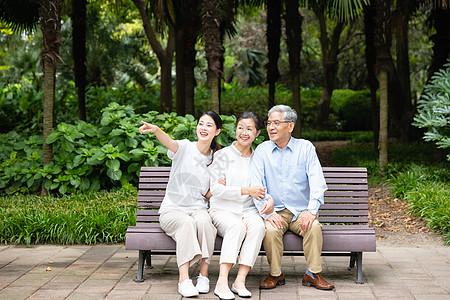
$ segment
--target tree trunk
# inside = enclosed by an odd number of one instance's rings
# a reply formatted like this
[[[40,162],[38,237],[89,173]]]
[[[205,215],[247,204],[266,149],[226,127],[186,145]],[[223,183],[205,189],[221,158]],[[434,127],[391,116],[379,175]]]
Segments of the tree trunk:
[[[300,55],[302,44],[301,33],[302,35],[302,17],[299,13],[299,2],[296,0],[285,0],[286,6],[286,15],[285,19],[286,23],[286,33],[289,58],[289,68],[291,80],[292,98],[292,104],[298,115],[298,119],[295,128],[294,126],[293,137],[300,138],[302,133],[301,118],[301,108],[300,85]]]
[[[379,127],[379,122],[378,103],[376,94],[378,87],[378,81],[376,77],[375,66],[376,58],[374,29],[375,25],[376,8],[373,3],[364,8],[364,24],[365,46],[365,50],[366,66],[368,74],[368,82],[370,90],[370,95],[372,107],[372,119],[373,141],[374,148],[378,153]]]
[[[185,45],[184,36],[184,28],[180,28],[181,26],[176,28],[176,72],[176,111],[177,115],[185,115],[186,99],[186,92],[185,88],[186,84],[185,71],[185,66],[184,49]]]
[[[379,152],[378,165],[382,171],[388,162],[388,73],[384,71],[380,71],[380,131]]]
[[[77,89],[78,103],[78,118],[81,120],[86,121],[86,105],[85,101],[86,85],[86,75],[87,71],[85,63],[86,59],[86,10],[87,0],[73,0],[72,3],[72,54],[74,62],[74,68],[73,66],[75,85]]]
[[[428,71],[428,82],[434,73],[443,68],[443,66],[447,61],[450,55],[450,7],[445,8],[435,8],[431,16],[436,33],[430,37],[433,43],[433,54],[431,64]]]
[[[132,0],[139,12],[141,16],[145,33],[150,45],[155,53],[160,64],[161,70],[160,112],[170,112],[172,109],[172,78],[171,73],[174,50],[175,50],[175,31],[172,25],[169,22],[169,32],[166,49],[163,49],[161,43],[157,40],[155,32],[151,23],[150,17],[148,13],[146,1],[142,0]]]
[[[196,65],[196,52],[195,47],[197,40],[198,33],[201,27],[201,18],[199,12],[199,4],[198,0],[192,0],[188,1],[182,1],[183,28],[184,32],[184,43],[185,87],[185,113],[193,115],[195,114],[194,94],[196,83],[194,70]]]
[[[211,104],[211,110],[215,111],[215,112],[219,113],[220,109],[219,104],[218,98],[219,100],[219,87],[220,83],[219,80],[220,80],[217,76],[213,76],[210,78],[211,94],[211,99],[217,99],[217,101],[212,101]]]
[[[275,99],[276,83],[279,77],[278,62],[280,50],[281,28],[281,9],[282,11],[281,1],[277,0],[267,0],[267,33],[266,33],[268,48],[268,64],[266,65],[267,73],[267,81],[269,85],[268,105],[268,109],[274,106],[276,102]]]
[[[61,24],[60,11],[61,1],[45,1],[43,0],[38,2],[40,6],[40,14],[41,18],[40,25],[43,35],[43,49],[41,53],[41,62],[44,75],[44,93],[43,116],[43,167],[52,161],[52,145],[47,144],[46,141],[47,137],[51,134],[55,123],[54,116],[56,69],[57,61],[61,59],[59,55],[59,50],[61,43]],[[48,192],[44,186],[42,186],[41,195],[47,195]]]
[[[389,105],[391,113],[390,120],[390,132],[392,136],[403,142],[411,141],[415,138],[414,132],[416,132],[415,128],[411,125],[413,120],[414,110],[411,97],[410,84],[410,73],[408,49],[408,24],[409,14],[406,0],[398,0],[396,9],[393,14],[392,19],[392,23],[396,39],[396,67],[393,74],[390,78],[389,89],[390,93],[389,100]]]
[[[207,59],[208,65],[207,77],[211,92],[211,109],[219,113],[220,109],[219,98],[219,86],[222,76],[220,59],[224,51],[222,44],[220,31],[221,13],[222,9],[220,0],[203,1],[202,16],[202,21],[204,30],[205,48],[205,55]]]
[[[378,0],[376,2],[377,16],[375,20],[375,29],[376,67],[379,75],[380,93],[380,122],[379,145],[379,166],[382,173],[388,161],[388,108],[389,74],[392,73],[392,59],[390,51],[391,44],[390,13],[390,0]]]
[[[380,121],[379,144],[379,168],[383,171],[388,162],[388,73],[385,71],[380,71],[379,78],[380,76]]]
[[[328,37],[326,19],[324,13],[324,9],[316,5],[312,8],[318,20],[320,29],[320,38],[322,54],[323,74],[323,88],[319,102],[319,106],[316,124],[316,128],[319,130],[324,130],[329,128],[329,117],[331,98],[335,85],[336,76],[338,68],[338,63],[337,56],[339,52],[339,40],[344,27],[344,22],[338,22],[334,28],[331,38]]]

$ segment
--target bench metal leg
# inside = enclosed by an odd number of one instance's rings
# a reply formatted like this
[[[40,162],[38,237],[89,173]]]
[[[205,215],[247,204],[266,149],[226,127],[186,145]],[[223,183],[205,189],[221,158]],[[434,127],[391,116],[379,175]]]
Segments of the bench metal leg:
[[[148,251],[144,250],[139,250],[139,254],[138,267],[137,278],[133,281],[138,282],[142,282],[144,281],[143,277],[144,265],[145,260]]]
[[[355,265],[356,260],[357,256],[357,253],[355,252],[351,252],[350,258],[350,262],[349,265],[348,270],[351,270]]]
[[[154,267],[151,264],[151,250],[148,250],[146,254],[146,267],[144,268],[148,269],[152,269]]]
[[[356,283],[358,284],[362,284],[364,283],[362,279],[362,252],[357,252],[357,278]]]

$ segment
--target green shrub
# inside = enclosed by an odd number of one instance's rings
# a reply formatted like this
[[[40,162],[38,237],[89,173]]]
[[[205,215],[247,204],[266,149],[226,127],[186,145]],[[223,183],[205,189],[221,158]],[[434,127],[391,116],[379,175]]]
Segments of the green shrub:
[[[333,153],[333,160],[339,166],[360,166],[367,167],[369,185],[387,185],[392,189],[392,193],[394,197],[402,198],[410,203],[414,214],[424,219],[430,228],[432,228],[446,236],[446,242],[450,245],[450,169],[448,163],[444,160],[439,161],[435,157],[434,153],[435,149],[434,145],[421,143],[406,144],[390,146],[390,162],[384,171],[384,176],[380,171],[377,161],[377,156],[373,146],[367,145],[353,145],[337,149]]]
[[[124,241],[127,227],[135,224],[136,216],[136,205],[137,191],[118,190],[111,192],[99,192],[65,196],[58,198],[53,197],[19,196],[0,197],[0,243],[15,243],[28,245],[38,243],[72,244],[118,243]]]
[[[366,90],[361,91],[345,90],[334,90],[332,97],[331,108],[336,112],[339,122],[341,122],[341,128],[345,131],[363,131],[372,130],[372,108],[370,96],[370,91]]]
[[[416,121],[412,124],[418,127],[427,129],[423,138],[427,141],[435,141],[437,146],[444,149],[450,149],[450,67],[450,59],[448,63],[444,65],[444,68],[434,74],[429,84],[425,88],[421,97],[418,102],[418,112],[414,119]],[[450,160],[450,154],[447,155],[447,160]]]
[[[2,159],[0,166],[0,194],[37,192],[42,184],[49,190],[62,194],[90,192],[117,187],[133,189],[133,185],[137,185],[140,166],[165,166],[170,165],[171,161],[166,155],[167,149],[161,145],[153,134],[140,135],[138,131],[141,119],[156,124],[175,139],[183,139],[196,140],[196,120],[190,114],[185,117],[178,116],[174,113],[168,114],[160,114],[154,111],[141,115],[135,114],[132,107],[112,103],[102,111],[102,115],[99,126],[80,121],[74,124],[60,123],[49,136],[46,142],[53,145],[53,161],[42,168],[42,136],[32,136],[28,139],[24,139],[16,133],[12,132],[0,139],[0,155]],[[222,133],[218,137],[218,142],[223,146],[230,145],[235,138],[234,128],[235,117],[221,116],[223,123]],[[264,140],[264,134],[255,141],[256,146]]]

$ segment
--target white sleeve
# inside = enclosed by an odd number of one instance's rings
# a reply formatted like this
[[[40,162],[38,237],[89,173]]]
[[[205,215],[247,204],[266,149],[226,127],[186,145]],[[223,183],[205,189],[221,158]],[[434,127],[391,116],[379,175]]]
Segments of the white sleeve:
[[[177,140],[179,147],[177,151],[177,152],[174,153],[173,151],[169,150],[167,151],[167,155],[171,160],[175,160],[182,156],[185,151],[185,150],[188,146],[189,143],[192,143],[189,140],[185,139],[181,140]]]

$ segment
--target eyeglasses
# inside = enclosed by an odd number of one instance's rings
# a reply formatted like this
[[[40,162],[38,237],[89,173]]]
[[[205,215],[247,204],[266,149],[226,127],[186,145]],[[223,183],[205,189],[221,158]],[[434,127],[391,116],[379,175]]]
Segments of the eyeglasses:
[[[277,127],[282,123],[289,123],[293,121],[281,121],[277,120],[271,121],[268,120],[266,121],[265,122],[266,127],[268,127],[272,125],[275,125],[273,126]]]

